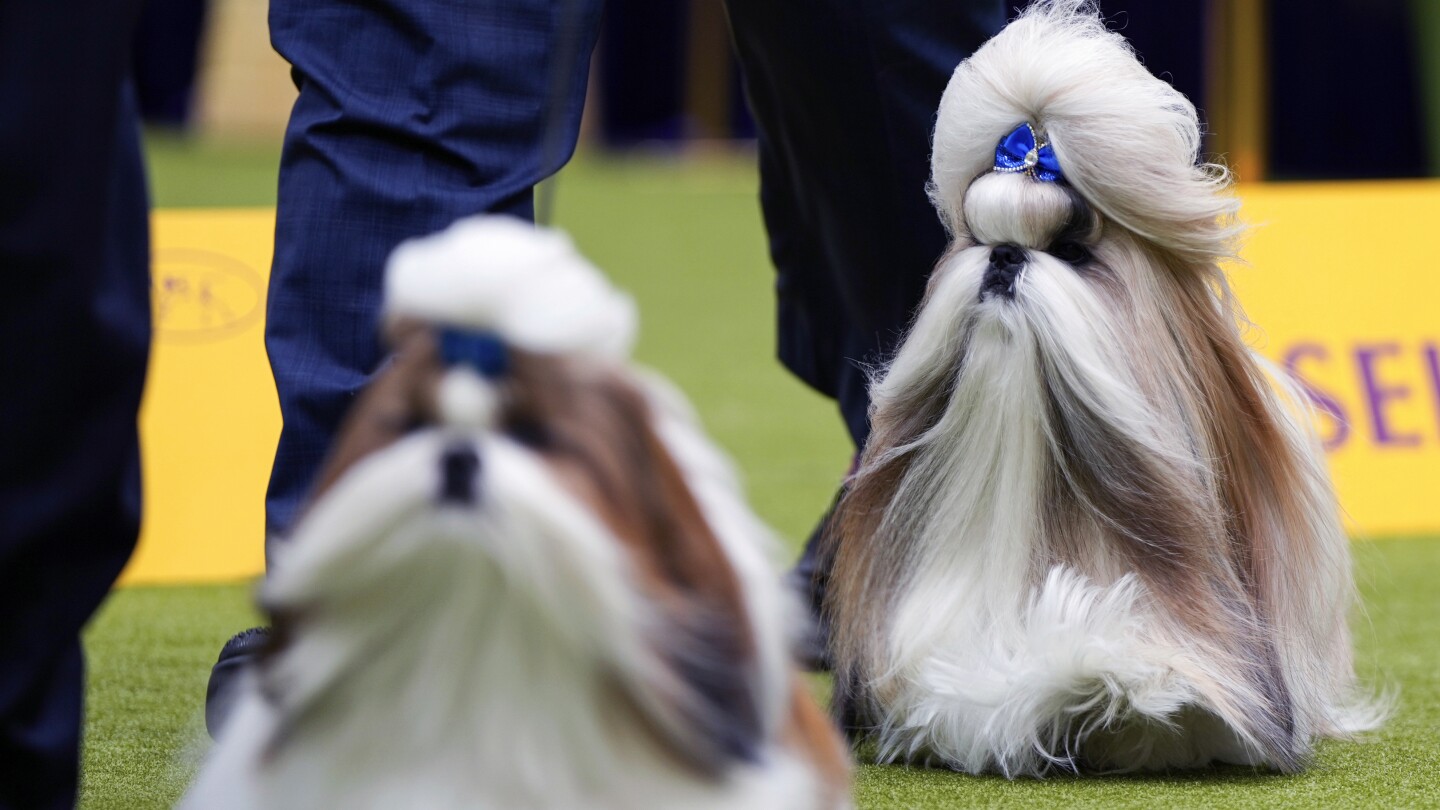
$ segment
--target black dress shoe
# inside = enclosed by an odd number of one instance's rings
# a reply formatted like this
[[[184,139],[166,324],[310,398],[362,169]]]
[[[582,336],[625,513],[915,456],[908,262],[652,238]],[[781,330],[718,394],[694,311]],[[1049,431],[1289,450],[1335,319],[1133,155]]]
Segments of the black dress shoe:
[[[832,670],[829,652],[829,629],[824,610],[825,593],[829,578],[831,564],[826,536],[835,507],[833,503],[810,536],[800,559],[786,575],[787,585],[800,595],[811,619],[805,636],[800,639],[795,650],[796,658],[803,667],[813,672],[824,672]]]
[[[207,730],[212,738],[217,738],[234,705],[241,673],[254,662],[271,641],[269,628],[257,627],[240,632],[231,638],[222,648],[210,676],[206,691],[205,717]]]

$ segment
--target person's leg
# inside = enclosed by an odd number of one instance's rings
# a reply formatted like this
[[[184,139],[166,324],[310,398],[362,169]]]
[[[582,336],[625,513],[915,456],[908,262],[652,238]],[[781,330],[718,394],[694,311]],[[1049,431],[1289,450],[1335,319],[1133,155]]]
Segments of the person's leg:
[[[780,357],[793,373],[824,394],[836,398],[855,444],[862,447],[868,431],[865,366],[882,361],[894,348],[922,294],[929,273],[946,244],[946,234],[927,197],[931,129],[939,99],[955,67],[1006,22],[1004,0],[955,0],[948,2],[861,0],[727,0],[734,41],[759,134],[762,203],[778,280]]]
[[[300,92],[288,127],[281,164],[275,254],[269,296],[266,340],[284,422],[267,499],[268,529],[281,537],[300,510],[341,416],[382,359],[377,334],[383,264],[400,240],[436,231],[461,216],[497,211],[528,218],[533,216],[532,188],[571,157],[577,137],[590,56],[599,22],[601,0],[474,0],[464,3],[436,3],[429,0],[271,0],[270,20],[273,45],[290,63]]]
[[[195,84],[206,20],[208,0],[147,0],[134,39],[134,57],[132,61],[141,118],[148,124],[182,131],[190,125]]]
[[[281,162],[275,250],[267,308],[266,343],[284,422],[267,495],[267,560],[303,508],[342,416],[382,361],[378,322],[385,260],[400,240],[437,231],[464,216],[488,211],[533,219],[533,187],[567,162],[575,147],[602,0],[474,0],[464,3],[436,3],[429,0],[271,0],[270,34],[276,50],[290,62],[299,93],[287,130]],[[223,646],[207,687],[207,725],[214,735],[224,725],[236,677],[268,643],[264,630],[240,632]]]
[[[131,30],[141,4],[133,0],[8,0],[0,6],[0,233],[0,268],[5,286],[0,301],[0,467],[0,808],[72,808],[76,798],[83,682],[80,630],[106,594],[132,550],[138,533],[140,497],[137,415],[148,353],[150,319],[146,198],[133,96],[122,92]]]
[[[931,129],[940,97],[955,67],[1006,22],[1004,0],[951,0],[947,2],[860,0],[727,0],[733,38],[758,128],[762,202],[772,258],[777,270],[780,358],[794,374],[837,402],[858,452],[868,435],[866,369],[884,361],[893,351],[923,293],[928,275],[948,239],[926,195]],[[826,571],[819,553],[825,524],[823,518],[794,574],[814,586],[813,601],[818,605]]]

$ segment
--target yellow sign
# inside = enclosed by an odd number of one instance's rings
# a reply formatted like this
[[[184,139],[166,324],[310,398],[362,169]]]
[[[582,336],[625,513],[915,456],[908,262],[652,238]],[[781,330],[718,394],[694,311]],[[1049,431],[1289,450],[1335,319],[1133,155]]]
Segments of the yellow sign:
[[[1300,377],[1320,415],[1318,427],[1328,449],[1332,471],[1352,534],[1370,536],[1440,531],[1440,240],[1435,239],[1440,215],[1440,182],[1417,181],[1377,183],[1276,184],[1242,187],[1244,218],[1258,227],[1243,254],[1248,264],[1230,269],[1232,284],[1255,326],[1250,339],[1263,353]]]
[[[263,570],[264,494],[280,426],[278,404],[263,345],[265,291],[273,245],[274,213],[272,209],[159,211],[152,217],[154,340],[140,422],[144,471],[144,503],[141,541],[120,583],[188,582],[230,580],[252,576]]]
[[[1440,531],[1440,243],[1432,232],[1440,218],[1440,181],[1372,184],[1284,184],[1243,187],[1245,218],[1258,226],[1244,253],[1248,263],[1231,269],[1232,282],[1253,323],[1252,344],[1302,379],[1320,414],[1320,429],[1352,531],[1366,536]],[[140,547],[123,577],[123,583],[212,581],[253,576],[263,569],[264,493],[281,422],[263,345],[264,296],[272,248],[274,213],[267,210],[158,211],[153,220],[156,335],[141,422],[145,469],[145,517]]]

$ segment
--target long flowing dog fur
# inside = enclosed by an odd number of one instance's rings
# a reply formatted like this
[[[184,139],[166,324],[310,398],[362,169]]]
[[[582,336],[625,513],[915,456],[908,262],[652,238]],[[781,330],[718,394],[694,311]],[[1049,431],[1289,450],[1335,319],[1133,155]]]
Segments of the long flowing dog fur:
[[[932,197],[954,238],[903,345],[872,385],[872,437],[839,508],[828,603],[841,695],[870,723],[883,759],[926,760],[973,772],[1038,775],[1057,769],[1136,770],[1246,762],[1292,772],[1304,766],[1315,738],[1348,735],[1378,723],[1379,714],[1357,696],[1346,617],[1354,599],[1348,544],[1324,461],[1301,396],[1245,345],[1220,261],[1233,257],[1240,230],[1223,168],[1196,163],[1200,132],[1194,108],[1179,92],[1150,75],[1087,1],[1040,0],[958,68],[941,102],[932,155]],[[998,140],[1027,121],[1051,142],[1067,181],[1059,184],[990,170]],[[1004,244],[1024,250],[1012,297],[981,292],[993,248]]]
[[[727,460],[705,438],[678,393],[625,365],[631,307],[562,238],[518,223],[480,219],[396,252],[388,301],[398,356],[349,416],[313,504],[261,592],[279,643],[252,677],[208,764],[182,806],[223,810],[270,808],[600,808],[668,807],[829,810],[848,806],[848,767],[838,737],[795,673],[789,653],[797,613],[768,560],[769,532],[746,506]],[[505,371],[491,382],[442,361],[435,324],[490,330],[507,340]]]

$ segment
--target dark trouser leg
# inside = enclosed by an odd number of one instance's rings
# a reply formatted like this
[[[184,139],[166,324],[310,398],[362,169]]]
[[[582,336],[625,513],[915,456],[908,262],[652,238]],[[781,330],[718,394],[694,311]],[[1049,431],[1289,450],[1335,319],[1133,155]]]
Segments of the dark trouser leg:
[[[342,414],[382,359],[377,334],[383,267],[390,250],[401,240],[439,230],[457,218],[486,211],[533,216],[532,187],[567,161],[576,141],[591,51],[599,21],[601,0],[475,0],[459,4],[424,0],[273,0],[269,13],[275,48],[291,63],[300,92],[287,130],[281,166],[275,256],[268,302],[267,344],[284,422],[266,503],[271,534],[286,532],[305,499]]]
[[[133,97],[121,93],[130,35],[140,4],[126,0],[8,0],[0,6],[0,196],[0,379],[0,601],[0,808],[66,808],[75,804],[83,685],[79,631],[104,597],[131,552],[138,532],[140,497],[137,415],[148,353],[150,319],[146,202]]]
[[[135,38],[133,68],[138,94],[141,118],[146,122],[176,129],[189,126],[201,45],[206,21],[208,0],[147,0]]]
[[[732,32],[759,135],[762,204],[777,276],[780,357],[799,378],[835,399],[858,449],[868,434],[865,367],[881,362],[893,351],[923,293],[928,274],[947,242],[945,233],[926,196],[930,134],[938,101],[955,66],[1004,24],[1006,4],[1000,0],[885,2],[878,0],[727,0]],[[823,584],[822,521],[796,570],[808,581]]]

